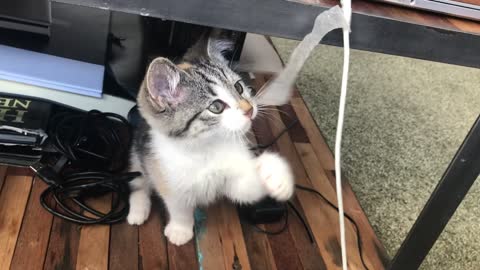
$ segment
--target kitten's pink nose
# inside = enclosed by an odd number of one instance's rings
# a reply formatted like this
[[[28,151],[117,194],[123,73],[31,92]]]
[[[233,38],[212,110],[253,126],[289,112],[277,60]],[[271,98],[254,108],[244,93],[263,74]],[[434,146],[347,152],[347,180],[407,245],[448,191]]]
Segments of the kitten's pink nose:
[[[243,99],[239,101],[238,105],[239,109],[241,109],[247,117],[251,119],[253,112],[253,108],[252,106],[247,100]]]
[[[245,112],[245,114],[250,120],[252,118],[253,112],[253,108],[250,108],[249,110]]]

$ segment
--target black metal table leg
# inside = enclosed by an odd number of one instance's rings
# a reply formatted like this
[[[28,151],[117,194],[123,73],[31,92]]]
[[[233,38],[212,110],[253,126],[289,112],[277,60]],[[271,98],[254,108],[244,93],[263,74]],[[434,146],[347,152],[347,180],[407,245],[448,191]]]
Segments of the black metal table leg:
[[[480,173],[480,116],[479,116],[435,189],[420,214],[390,265],[389,270],[417,270],[443,230],[472,185]]]

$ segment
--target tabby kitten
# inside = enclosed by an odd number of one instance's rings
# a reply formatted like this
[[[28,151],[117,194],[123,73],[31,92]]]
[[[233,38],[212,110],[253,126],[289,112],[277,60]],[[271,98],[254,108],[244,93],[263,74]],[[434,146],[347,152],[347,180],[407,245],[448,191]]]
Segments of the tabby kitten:
[[[163,233],[172,244],[183,245],[193,237],[194,218],[193,213],[196,206],[207,205],[223,195],[237,203],[254,203],[268,195],[283,202],[292,196],[294,184],[292,173],[286,161],[277,154],[266,152],[257,157],[250,151],[244,135],[250,130],[253,118],[257,117],[258,107],[254,94],[242,81],[239,75],[232,71],[222,53],[232,45],[228,42],[210,35],[210,38],[200,41],[188,51],[179,64],[175,64],[164,58],[156,58],[150,65],[137,99],[139,109],[142,119],[136,133],[131,154],[131,170],[143,172],[141,176],[131,182],[130,209],[127,219],[130,225],[140,225],[148,218],[151,206],[151,192],[155,190],[164,201],[169,214],[169,221]]]

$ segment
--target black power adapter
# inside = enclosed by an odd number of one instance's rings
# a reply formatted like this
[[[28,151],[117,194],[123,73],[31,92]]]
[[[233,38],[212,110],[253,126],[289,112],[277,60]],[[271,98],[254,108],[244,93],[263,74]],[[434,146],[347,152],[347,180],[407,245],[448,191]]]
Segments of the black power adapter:
[[[284,218],[286,211],[287,206],[285,202],[279,202],[269,197],[268,197],[255,204],[247,205],[241,205],[237,207],[242,218],[246,220],[252,224],[258,224],[271,223],[278,222]]]

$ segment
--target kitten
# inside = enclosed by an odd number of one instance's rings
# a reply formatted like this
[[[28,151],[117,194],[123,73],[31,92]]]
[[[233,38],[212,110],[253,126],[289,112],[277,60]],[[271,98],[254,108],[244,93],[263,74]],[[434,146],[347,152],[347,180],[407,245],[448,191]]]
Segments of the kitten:
[[[180,63],[176,65],[166,58],[156,58],[150,65],[137,99],[142,120],[136,132],[131,155],[131,170],[142,172],[142,176],[131,181],[130,210],[127,219],[130,225],[140,225],[148,218],[151,206],[150,196],[152,191],[157,192],[164,201],[169,214],[169,220],[164,233],[171,243],[181,245],[189,241],[193,236],[194,217],[193,213],[196,206],[207,205],[223,195],[237,203],[253,203],[269,196],[281,201],[287,200],[293,195],[294,185],[292,173],[286,161],[277,154],[266,152],[257,157],[250,151],[244,135],[251,129],[252,119],[256,117],[258,109],[254,95],[237,74],[228,67],[228,63],[222,54],[231,44],[214,36],[199,42],[188,51]]]

